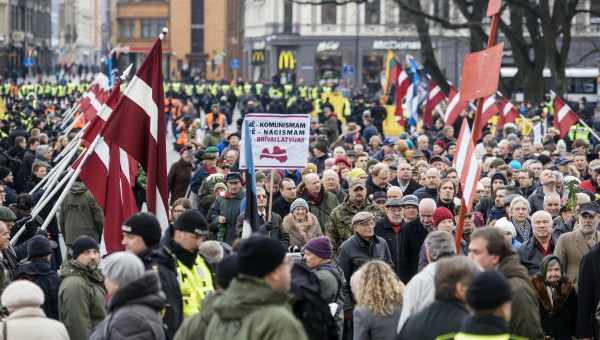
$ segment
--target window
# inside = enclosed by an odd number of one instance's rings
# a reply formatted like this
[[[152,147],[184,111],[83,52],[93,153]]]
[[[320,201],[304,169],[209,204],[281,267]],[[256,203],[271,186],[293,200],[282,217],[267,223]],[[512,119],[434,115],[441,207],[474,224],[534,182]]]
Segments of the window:
[[[133,38],[134,36],[135,25],[135,21],[132,19],[121,19],[119,22],[119,37],[122,38]]]
[[[329,25],[333,25],[337,24],[337,8],[336,4],[323,4],[321,7],[321,23],[324,24]]]
[[[408,11],[402,8],[400,8],[399,20],[399,24],[402,25],[409,25],[413,23],[413,21],[412,19],[414,15]]]
[[[284,4],[284,33],[292,33],[293,29],[293,3],[290,1],[286,1]]]
[[[162,28],[167,26],[167,21],[163,19],[142,19],[141,26],[141,38],[154,38],[158,37],[159,33],[161,32]]]
[[[370,25],[379,25],[380,23],[380,5],[381,1],[379,0],[370,0],[366,2],[365,12],[366,16],[365,17],[365,24]]]
[[[590,3],[590,11],[593,13],[590,13],[590,23],[595,24],[600,24],[600,2],[595,0],[591,0]]]
[[[191,48],[193,53],[202,53],[204,50],[204,0],[192,0],[192,23],[191,27],[192,31],[191,38]]]

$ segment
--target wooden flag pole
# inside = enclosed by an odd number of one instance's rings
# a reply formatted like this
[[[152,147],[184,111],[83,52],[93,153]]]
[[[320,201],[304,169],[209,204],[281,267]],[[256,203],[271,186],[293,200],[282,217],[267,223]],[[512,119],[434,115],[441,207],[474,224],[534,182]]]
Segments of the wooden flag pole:
[[[461,205],[459,213],[459,221],[457,225],[455,236],[455,243],[457,254],[460,254],[460,246],[463,234],[465,217],[467,212],[472,207],[467,207],[462,197],[461,199]],[[479,134],[481,122],[480,121],[482,113],[483,105],[485,98],[481,98],[477,99],[477,107],[475,112],[472,133],[472,141],[475,146],[479,138]],[[497,40],[497,33],[500,16],[500,11],[496,10],[491,19],[491,27],[486,48],[489,48],[495,45]],[[500,1],[490,0],[488,11],[488,13],[492,4],[496,5]]]

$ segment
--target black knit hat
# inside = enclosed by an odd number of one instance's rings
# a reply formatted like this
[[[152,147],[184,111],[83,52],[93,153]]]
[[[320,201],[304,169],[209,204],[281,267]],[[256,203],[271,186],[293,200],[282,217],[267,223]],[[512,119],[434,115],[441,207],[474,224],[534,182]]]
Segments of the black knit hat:
[[[512,293],[511,288],[504,275],[496,271],[491,270],[482,272],[476,275],[469,286],[467,290],[466,298],[468,303],[475,311],[492,310],[499,307],[505,303],[511,301]]]
[[[274,271],[277,267],[283,263],[286,255],[286,249],[280,242],[260,235],[254,235],[242,241],[238,255],[238,262],[239,274],[244,274],[250,276],[261,278]]]
[[[4,178],[8,176],[10,173],[11,172],[9,168],[2,166],[0,166],[0,180],[4,180]]]
[[[195,234],[199,236],[207,236],[208,232],[208,226],[206,220],[202,214],[195,210],[188,210],[181,214],[174,224],[174,228],[179,230],[184,231]]]
[[[215,274],[215,280],[218,286],[224,289],[227,289],[231,281],[237,276],[238,272],[238,258],[236,254],[224,257],[222,261],[217,264]]]
[[[122,231],[128,233],[141,236],[148,248],[152,247],[160,242],[161,234],[161,228],[157,219],[154,215],[144,212],[140,212],[129,217],[122,225]]]
[[[28,241],[28,257],[29,259],[48,255],[52,253],[53,249],[57,248],[56,242],[49,240],[46,236],[42,235],[37,235],[33,237]]]
[[[73,259],[77,259],[80,254],[90,249],[94,249],[99,250],[99,245],[97,241],[90,237],[85,235],[79,237],[75,240],[71,246],[71,247],[73,254]]]

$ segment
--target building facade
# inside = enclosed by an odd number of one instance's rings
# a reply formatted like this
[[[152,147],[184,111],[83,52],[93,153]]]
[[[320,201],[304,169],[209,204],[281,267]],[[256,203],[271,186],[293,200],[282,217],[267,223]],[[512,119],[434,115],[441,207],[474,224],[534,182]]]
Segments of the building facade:
[[[53,60],[51,46],[51,0],[0,0],[0,77],[9,77],[13,78],[22,77],[28,74],[47,73],[51,71]]]
[[[206,74],[206,79],[234,79],[241,75],[242,46],[243,36],[243,20],[244,2],[237,0],[204,0],[204,46]]]
[[[102,46],[102,31],[103,5],[101,0],[61,0],[59,7],[59,49],[58,64],[66,66],[75,65],[88,68],[98,64],[105,56]]]
[[[372,0],[359,4],[352,3],[344,5],[325,4],[316,6],[276,0],[245,0],[243,59],[243,74],[246,79],[282,82],[302,80],[310,85],[329,80],[339,81],[343,79],[351,83],[363,84],[374,89],[380,87],[385,68],[385,57],[388,49],[402,58],[409,54],[420,60],[420,42],[410,14],[400,9],[395,0]],[[430,33],[437,59],[448,79],[458,83],[461,72],[463,56],[469,51],[469,33],[465,30],[445,30],[430,21]],[[579,14],[575,19],[570,59],[576,60],[594,49],[594,42],[598,37],[600,19],[588,14]],[[462,21],[460,13],[450,0],[421,0],[423,8],[432,14],[457,22]],[[600,64],[598,58],[590,56],[579,64],[597,68]],[[591,0],[581,0],[580,8],[600,7],[600,2]],[[505,66],[513,66],[510,45],[505,48]]]

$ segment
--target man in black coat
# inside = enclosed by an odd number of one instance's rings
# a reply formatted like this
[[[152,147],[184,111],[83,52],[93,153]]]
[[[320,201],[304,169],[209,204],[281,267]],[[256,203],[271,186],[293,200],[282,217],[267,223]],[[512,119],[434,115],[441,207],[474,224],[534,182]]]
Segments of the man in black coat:
[[[430,198],[437,201],[437,188],[439,184],[441,177],[440,171],[436,168],[432,167],[427,169],[425,173],[425,180],[424,187],[420,188],[413,192],[413,195],[417,196],[420,201],[425,198]]]
[[[595,316],[597,306],[600,301],[600,285],[597,283],[600,282],[600,245],[596,245],[582,258],[579,271],[578,290],[578,307],[577,318],[576,337],[582,339],[598,339],[599,331]]]
[[[532,223],[533,237],[529,239],[526,243],[522,244],[517,251],[521,262],[527,269],[530,276],[535,276],[539,274],[541,261],[544,257],[553,254],[556,243],[553,236],[553,221],[551,215],[545,211],[537,211],[532,216]]]
[[[412,178],[412,174],[413,168],[411,164],[407,162],[401,162],[397,167],[397,172],[396,177],[390,183],[391,185],[401,187],[403,195],[410,195],[414,193],[418,189],[422,187]]]
[[[163,316],[163,322],[165,334],[167,339],[172,339],[175,333],[183,320],[182,301],[182,297],[179,285],[176,268],[173,258],[174,255],[166,248],[160,247],[161,229],[159,223],[155,216],[147,213],[138,213],[133,215],[123,223],[122,229],[123,233],[123,242],[126,250],[131,252],[138,256],[142,261],[146,270],[152,270],[158,273],[161,288],[165,295],[166,299],[168,305]]]
[[[452,334],[458,332],[464,320],[469,316],[469,312],[466,306],[466,297],[464,293],[468,287],[471,281],[479,270],[477,266],[473,261],[466,257],[461,256],[457,256],[439,260],[434,278],[435,290],[435,301],[416,314],[413,315],[408,318],[396,339],[400,340],[405,339],[410,339],[433,340],[442,335]]]
[[[375,226],[375,234],[381,238],[385,239],[390,250],[391,257],[394,267],[396,273],[402,282],[407,283],[416,273],[416,266],[412,264],[418,257],[419,247],[414,247],[422,243],[426,235],[425,229],[407,228],[407,224],[403,223],[403,199],[391,199],[386,202],[385,207],[385,216],[379,219]]]
[[[292,179],[288,178],[283,178],[280,184],[280,196],[273,202],[272,211],[278,214],[283,218],[290,213],[290,207],[292,203],[297,197],[296,190],[296,184]]]
[[[15,275],[15,280],[19,280],[23,279],[33,282],[41,288],[44,293],[44,303],[42,307],[47,317],[58,320],[58,293],[60,285],[60,278],[56,270],[52,269],[50,262],[51,255],[56,244],[43,235],[37,235],[30,239],[28,245],[28,261],[22,263],[18,265]]]

